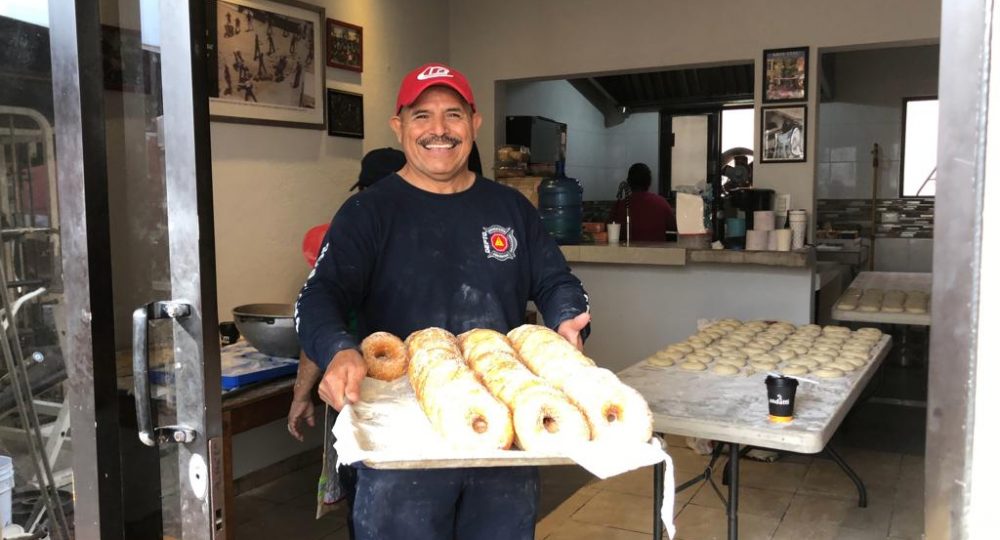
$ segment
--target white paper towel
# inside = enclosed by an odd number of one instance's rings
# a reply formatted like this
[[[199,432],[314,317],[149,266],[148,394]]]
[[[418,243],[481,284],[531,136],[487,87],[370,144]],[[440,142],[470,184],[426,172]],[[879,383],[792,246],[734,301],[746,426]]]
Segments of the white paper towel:
[[[625,444],[610,442],[589,442],[567,450],[564,455],[516,450],[477,451],[473,455],[469,450],[454,448],[435,431],[421,409],[405,376],[389,383],[367,378],[362,382],[360,402],[344,406],[333,428],[339,463],[363,463],[376,468],[430,468],[482,466],[484,461],[494,465],[527,465],[531,462],[555,462],[560,459],[575,462],[599,478],[603,479],[657,463],[665,462],[664,500],[659,512],[670,537],[674,537],[673,514],[674,486],[672,461],[658,439],[644,444]],[[425,462],[418,466],[409,466],[415,462]],[[474,459],[478,464],[466,463]]]
[[[749,251],[763,251],[767,249],[769,231],[754,230],[750,230],[746,232],[745,249]]]
[[[676,198],[676,214],[678,233],[682,235],[689,234],[700,234],[705,232],[704,217],[704,202],[701,196],[684,193],[677,193]]]

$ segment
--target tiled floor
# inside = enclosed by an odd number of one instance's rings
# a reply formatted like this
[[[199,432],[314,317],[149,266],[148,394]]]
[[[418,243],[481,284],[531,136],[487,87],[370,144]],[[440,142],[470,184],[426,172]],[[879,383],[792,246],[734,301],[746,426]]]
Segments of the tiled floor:
[[[805,456],[784,456],[780,461],[768,464],[745,459],[741,461],[740,519],[740,538],[748,540],[863,539],[919,539],[922,533],[923,479],[923,457],[894,453],[845,448],[840,452],[866,482],[869,494],[868,508],[857,508],[857,494],[851,481],[830,460]],[[651,471],[647,468],[604,481],[588,484],[542,520],[535,531],[537,540],[639,539],[652,537],[652,492]],[[675,521],[678,540],[702,540],[727,538],[725,507],[708,485],[700,485],[678,494],[675,503]],[[668,437],[676,470],[675,479],[678,484],[698,474],[709,460],[685,447],[682,438]],[[721,482],[719,470],[714,477]]]
[[[840,452],[865,481],[869,492],[869,507],[858,508],[855,488],[843,473],[828,459],[805,456],[786,456],[771,464],[741,460],[740,537],[746,540],[866,539],[920,539],[923,525],[923,457],[897,453],[843,448]],[[632,540],[652,537],[652,491],[651,470],[647,468],[602,481],[591,480],[553,509],[537,524],[536,540]],[[314,520],[315,471],[308,467],[237,497],[237,540],[292,538],[304,540],[347,540],[343,509],[339,509],[319,520]],[[677,495],[675,506],[676,540],[704,540],[726,538],[726,517],[723,504],[708,485],[697,485]],[[700,472],[708,460],[687,448],[681,438],[667,436],[678,484]],[[550,479],[543,483],[551,490],[562,491],[564,497],[574,483],[586,482],[586,474],[567,466],[554,474],[566,480]],[[714,475],[721,488],[720,470]]]

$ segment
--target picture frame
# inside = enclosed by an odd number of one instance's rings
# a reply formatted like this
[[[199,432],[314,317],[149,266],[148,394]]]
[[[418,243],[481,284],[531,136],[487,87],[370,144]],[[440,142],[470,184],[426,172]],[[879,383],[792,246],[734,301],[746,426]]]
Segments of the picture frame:
[[[363,72],[363,31],[362,27],[349,23],[328,18],[326,31],[327,47],[327,66],[331,67],[359,72]]]
[[[766,163],[806,162],[807,157],[807,105],[797,105],[761,107],[760,134],[760,151],[759,162]]]
[[[809,47],[797,47],[791,48],[763,50],[763,84],[762,103],[770,103],[796,101],[806,101],[808,94],[809,62]]]
[[[207,10],[210,117],[212,121],[312,129],[323,129],[325,125],[325,63],[321,60],[325,50],[323,23],[326,17],[324,8],[295,0],[209,0]]]
[[[334,89],[327,89],[327,109],[328,113],[327,124],[327,135],[363,139],[364,133],[363,95]]]

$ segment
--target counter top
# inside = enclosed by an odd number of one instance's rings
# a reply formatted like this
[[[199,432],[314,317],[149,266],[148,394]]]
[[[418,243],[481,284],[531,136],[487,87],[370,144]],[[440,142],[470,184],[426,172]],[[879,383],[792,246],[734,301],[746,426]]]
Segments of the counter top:
[[[740,264],[800,268],[811,268],[815,266],[816,259],[814,249],[805,249],[787,252],[767,251],[747,251],[680,248],[677,243],[634,242],[630,245],[582,245],[560,246],[562,251],[568,262],[574,262],[639,265],[678,266],[697,264]]]
[[[568,262],[577,262],[673,266],[682,266],[686,264],[686,249],[679,247],[674,243],[643,243],[633,242],[630,246],[605,244],[599,245],[569,245],[560,247]]]

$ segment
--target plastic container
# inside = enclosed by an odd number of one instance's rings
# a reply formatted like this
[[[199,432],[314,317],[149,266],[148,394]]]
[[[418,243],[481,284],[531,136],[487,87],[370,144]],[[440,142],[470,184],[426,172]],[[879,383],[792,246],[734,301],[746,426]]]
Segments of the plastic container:
[[[0,528],[10,525],[12,520],[12,496],[14,485],[14,471],[12,458],[7,456],[0,456]]]
[[[577,244],[581,242],[583,213],[582,208],[582,187],[576,179],[565,177],[563,163],[558,163],[556,177],[544,179],[538,186],[539,204],[539,211],[544,226],[557,243],[563,245]]]

